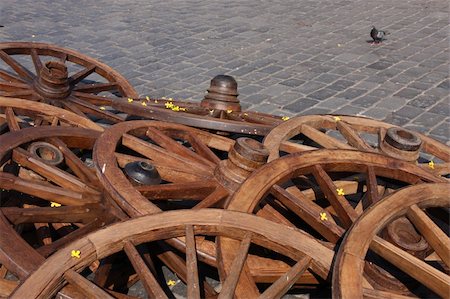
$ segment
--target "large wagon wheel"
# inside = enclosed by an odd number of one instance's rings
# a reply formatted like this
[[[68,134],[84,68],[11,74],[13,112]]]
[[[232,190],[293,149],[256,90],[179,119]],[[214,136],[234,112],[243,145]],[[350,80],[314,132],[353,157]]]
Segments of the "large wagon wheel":
[[[101,131],[104,129],[90,120],[81,116],[66,110],[43,103],[33,102],[26,100],[16,98],[0,97],[0,135],[6,131],[15,131],[19,130],[23,127],[48,125],[53,126],[72,126],[92,129],[97,131]]]
[[[123,250],[134,269],[137,279],[141,281],[147,294],[151,297],[166,298],[175,296],[167,289],[166,281],[158,276],[142,251],[142,245],[148,245],[153,241],[179,237],[185,238],[187,243],[186,254],[180,253],[189,271],[186,294],[188,298],[197,298],[206,297],[201,292],[201,276],[207,275],[196,253],[196,236],[208,238],[222,236],[236,240],[240,245],[241,250],[234,258],[232,273],[225,280],[213,273],[212,277],[222,282],[219,298],[232,298],[241,272],[248,255],[256,252],[261,255],[276,253],[291,265],[287,272],[274,283],[270,285],[260,286],[262,293],[260,298],[276,298],[288,292],[296,278],[307,269],[311,269],[325,279],[333,257],[333,252],[312,238],[300,232],[264,219],[247,214],[223,210],[202,209],[197,211],[192,210],[172,211],[137,218],[117,224],[91,234],[52,255],[40,268],[30,275],[12,295],[11,298],[48,298],[60,290],[65,284],[82,292],[89,298],[137,298],[129,295],[125,296],[110,290],[99,287],[88,278],[87,266],[97,259],[105,258]],[[79,258],[70,257],[74,249],[79,252]],[[310,250],[312,255],[307,254]],[[255,298],[248,296],[244,298]]]
[[[201,102],[196,102],[182,101],[170,99],[154,99],[148,97],[144,99],[130,99],[127,101],[113,101],[113,108],[127,113],[130,115],[139,116],[144,118],[172,122],[207,129],[218,131],[234,132],[239,134],[262,135],[268,134],[271,129],[278,124],[282,123],[285,118],[268,114],[249,111],[243,111],[237,96],[237,83],[233,77],[224,75],[218,75],[211,80],[211,84],[207,94]]]
[[[0,82],[0,95],[49,103],[72,111],[83,116],[91,116],[114,123],[124,120],[124,118],[110,111],[111,100],[118,97],[138,97],[137,93],[127,80],[110,67],[92,58],[72,50],[45,43],[19,42],[0,43]]]
[[[449,184],[423,184],[405,188],[386,198],[375,205],[358,219],[349,230],[340,247],[334,267],[333,276],[333,298],[413,298],[405,295],[398,294],[395,289],[388,289],[376,282],[368,285],[362,283],[364,269],[367,262],[375,264],[391,275],[403,281],[410,287],[413,297],[418,296],[422,298],[434,298],[438,296],[445,298],[450,298],[450,240],[448,235],[449,225],[448,209],[450,205],[449,192]],[[426,239],[433,249],[433,255],[425,260],[421,260],[394,244],[380,237],[382,231],[386,229],[388,225],[401,217],[406,217],[412,224],[419,235]],[[436,217],[436,207],[446,207],[440,211],[445,217]]]
[[[440,175],[450,174],[450,147],[420,133],[408,131],[397,126],[368,118],[352,116],[322,115],[311,115],[293,118],[277,126],[265,137],[264,144],[270,152],[269,162],[279,157],[281,153],[289,153],[320,148],[339,149],[356,149],[371,152],[377,152],[403,160],[410,161],[418,161],[423,168]]]
[[[235,210],[255,214],[286,225],[299,228],[309,233],[331,248],[340,241],[345,232],[365,209],[382,198],[384,194],[403,186],[425,182],[440,182],[445,180],[430,173],[411,163],[401,161],[375,153],[362,152],[351,150],[319,150],[292,154],[273,161],[255,171],[240,187],[233,196],[227,209]],[[220,263],[219,267],[226,273],[230,269],[231,261],[227,255],[237,250],[236,244],[230,240],[220,238],[218,256]],[[424,240],[404,239],[393,228],[389,234],[392,238],[416,251],[416,254],[423,254],[429,248]],[[242,273],[241,278],[248,285],[255,285],[249,273]],[[396,225],[402,228],[402,223]]]
[[[9,272],[13,274],[20,280],[24,279],[40,265],[47,256],[77,238],[126,215],[104,198],[102,188],[91,165],[91,153],[94,143],[101,132],[82,128],[41,126],[21,129],[21,130],[0,135],[0,229],[2,237],[0,239],[0,259],[2,278]]]

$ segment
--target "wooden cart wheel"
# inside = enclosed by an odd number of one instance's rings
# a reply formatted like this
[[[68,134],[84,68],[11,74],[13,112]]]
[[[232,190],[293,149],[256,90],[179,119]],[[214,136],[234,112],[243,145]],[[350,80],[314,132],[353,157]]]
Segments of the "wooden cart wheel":
[[[112,201],[105,201],[102,189],[92,166],[91,153],[94,143],[101,132],[82,128],[41,126],[25,128],[21,130],[0,135],[0,229],[2,237],[0,239],[0,263],[20,280],[24,279],[40,265],[46,257],[75,239],[112,221],[126,217],[118,208],[109,204]]]
[[[259,142],[249,138],[239,138],[235,141],[225,137],[177,124],[154,121],[129,121],[112,126],[101,136],[94,148],[94,160],[98,176],[108,192],[121,208],[131,217],[159,212],[163,209],[186,208],[192,207],[196,208],[216,206],[225,200],[253,170],[264,164],[268,153]]]
[[[43,43],[21,42],[6,42],[0,44],[0,95],[49,103],[56,106],[64,108],[85,117],[93,117],[114,123],[124,120],[122,116],[118,115],[111,110],[111,102],[113,98],[121,97],[138,97],[137,93],[127,80],[116,71],[104,64],[94,59],[73,50]]]
[[[340,241],[345,232],[366,208],[378,201],[387,193],[404,186],[424,182],[440,182],[446,180],[430,173],[411,163],[402,161],[378,154],[348,150],[319,150],[292,154],[273,161],[255,171],[240,187],[234,194],[227,209],[256,214],[276,222],[282,223],[288,226],[299,228],[309,233],[331,248]],[[226,273],[230,269],[231,261],[227,255],[238,249],[233,241],[220,238],[218,253],[219,268]],[[400,238],[402,242],[408,244],[419,253],[426,251],[427,247],[423,248],[422,241],[413,240]],[[241,278],[248,285],[254,284],[250,274],[244,272]],[[389,235],[397,236],[395,231]],[[269,272],[275,270],[270,270],[271,266],[267,265]]]
[[[147,98],[143,99],[129,99],[129,101],[114,101],[112,106],[116,109],[127,113],[130,115],[151,119],[176,123],[223,132],[232,132],[241,134],[258,135],[267,135],[274,126],[283,122],[283,118],[281,117],[268,114],[242,110],[238,98],[237,87],[237,83],[233,77],[225,75],[218,75],[211,80],[211,84],[206,95],[201,102],[196,102],[182,101],[164,98],[160,99]]]
[[[442,184],[423,184],[405,188],[389,196],[376,204],[359,218],[349,230],[340,247],[333,270],[333,298],[414,298],[418,297],[423,298],[450,298],[450,241],[448,233],[449,229],[449,214],[450,200],[449,196],[450,184],[440,183]],[[433,253],[424,260],[419,259],[406,251],[380,237],[381,232],[391,223],[401,217],[406,217],[412,224],[419,235],[426,239],[433,249]],[[394,277],[402,281],[409,287],[410,295],[399,294],[397,289],[387,289],[378,281],[374,281],[370,284],[363,284],[364,269],[367,262],[375,264]],[[444,217],[437,217],[436,208],[443,208],[438,210]]]
[[[399,159],[409,161],[418,161],[421,166],[431,172],[441,175],[450,174],[450,147],[420,133],[412,132],[397,126],[368,118],[352,116],[324,115],[311,115],[293,118],[277,126],[265,137],[264,144],[270,152],[269,161],[274,160],[284,153],[289,153],[320,148],[339,149],[357,149],[362,151],[377,152]]]
[[[66,110],[42,103],[15,98],[0,97],[0,135],[6,131],[17,131],[23,127],[49,125],[54,126],[70,126],[86,128],[98,131],[103,131],[103,128],[88,119]]]
[[[130,295],[118,294],[116,290],[102,289],[89,280],[87,266],[96,260],[105,258],[122,250],[134,268],[136,280],[141,280],[147,294],[151,297],[166,298],[174,296],[167,287],[165,279],[161,279],[154,270],[143,247],[154,241],[180,237],[186,239],[187,247],[184,261],[188,270],[186,297],[191,298],[206,297],[201,292],[202,278],[207,275],[196,253],[196,239],[200,236],[207,238],[222,236],[233,239],[240,243],[241,250],[234,258],[232,273],[226,279],[218,278],[217,273],[213,273],[212,277],[221,281],[221,289],[218,298],[232,298],[241,272],[249,253],[256,252],[261,255],[277,252],[279,256],[287,261],[291,266],[285,274],[273,284],[260,286],[262,293],[259,298],[276,298],[288,292],[296,278],[307,269],[314,271],[321,277],[326,278],[333,258],[333,252],[312,238],[300,232],[255,216],[231,211],[211,209],[203,209],[196,211],[192,210],[172,211],[137,218],[112,225],[106,229],[100,230],[70,244],[53,255],[38,269],[33,273],[16,289],[10,298],[48,298],[56,294],[65,284],[82,292],[89,298],[137,298]],[[312,248],[315,249],[311,255],[304,254]],[[77,256],[73,257],[74,250]]]

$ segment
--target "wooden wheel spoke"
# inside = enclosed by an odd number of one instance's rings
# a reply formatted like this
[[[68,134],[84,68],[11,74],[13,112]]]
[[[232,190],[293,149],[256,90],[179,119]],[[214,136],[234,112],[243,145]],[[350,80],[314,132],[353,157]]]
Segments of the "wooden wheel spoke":
[[[420,209],[417,205],[412,205],[407,212],[407,216],[409,219],[420,232],[446,265],[450,268],[450,238],[431,220],[425,212]]]
[[[213,180],[206,181],[202,181],[185,183],[175,183],[159,185],[141,186],[136,186],[136,188],[141,194],[145,196],[151,200],[170,199],[188,199],[201,200],[205,198],[217,188],[217,183]]]
[[[19,77],[16,76],[4,70],[0,70],[0,78],[6,81],[18,83],[26,83],[26,81],[25,81]]]
[[[90,103],[79,99],[73,96],[71,96],[66,100],[75,105],[76,105],[77,108],[84,113],[90,113],[111,121],[115,123],[124,121],[125,119],[115,114],[105,110],[103,110],[96,106],[91,104]]]
[[[109,221],[109,219],[103,219],[101,220],[96,220],[89,223],[58,239],[53,241],[51,244],[43,246],[37,249],[38,253],[43,256],[46,257],[50,255],[59,249],[89,233],[96,230],[105,224],[105,221]]]
[[[87,223],[93,220],[100,215],[101,212],[97,206],[87,205],[81,206],[62,206],[57,208],[45,207],[31,207],[26,209],[14,207],[4,207],[0,209],[10,222],[15,225],[25,223],[59,223],[63,222],[78,223]]]
[[[111,106],[113,101],[109,98],[104,97],[93,94],[77,91],[73,91],[72,94],[75,97],[81,100],[86,101],[92,104],[93,105],[98,105]]]
[[[68,57],[67,53],[62,53],[59,58],[61,62],[66,63],[68,58]]]
[[[352,149],[352,146],[351,146],[340,141],[308,125],[304,124],[301,127],[301,133],[302,133],[309,138],[319,144],[325,148],[334,149]]]
[[[19,131],[20,129],[20,127],[18,121],[14,112],[13,108],[9,107],[6,107],[5,110],[6,120],[10,131]]]
[[[69,77],[69,85],[70,83],[72,87],[73,86],[77,84],[94,72],[95,72],[96,66],[94,65],[90,65],[88,66],[82,70],[74,74]]]
[[[283,214],[269,204],[265,204],[263,207],[256,212],[256,215],[274,222],[281,223],[287,226],[294,227],[295,227],[295,225],[284,217]]]
[[[164,180],[176,183],[194,182],[205,178],[205,174],[200,174],[194,170],[190,169],[181,169],[177,166],[167,165],[162,161],[152,160],[144,158],[138,157],[133,156],[120,153],[114,153],[118,163],[121,168],[125,167],[126,164],[137,161],[142,161],[151,164],[156,167],[160,175]]]
[[[109,82],[107,83],[103,83],[83,84],[79,84],[75,87],[74,88],[75,91],[80,91],[90,93],[95,93],[93,94],[99,93],[105,91],[111,91],[118,90],[118,84],[115,82]]]
[[[0,90],[10,92],[18,90],[22,90],[25,89],[29,90],[30,88],[28,84],[19,82],[10,82],[0,81]]]
[[[155,298],[168,298],[164,291],[158,282],[158,281],[149,268],[143,259],[134,245],[130,242],[126,242],[124,245],[124,250],[135,270],[148,294]]]
[[[196,136],[192,134],[189,133],[189,141],[196,153],[213,163],[212,165],[217,165],[220,161],[220,160],[214,152],[204,143]]]
[[[302,192],[298,192],[295,196],[278,185],[274,185],[271,189],[271,194],[275,196],[283,205],[296,214],[303,220],[325,237],[328,241],[337,242],[344,233],[345,231],[333,222],[331,215],[320,216],[325,210],[310,200],[303,197],[297,197]]]
[[[80,109],[79,108],[79,107],[74,104],[70,102],[64,101],[62,101],[63,106],[68,110],[74,112],[76,114],[85,118],[87,118],[86,114]]]
[[[378,190],[378,186],[377,179],[375,172],[374,167],[369,165],[368,167],[367,165],[366,182],[367,189],[368,199],[372,205],[380,200],[380,195]]]
[[[103,298],[114,299],[114,297],[84,277],[73,270],[69,270],[65,272],[64,277],[69,283],[77,287],[78,292],[79,291],[89,298]]]
[[[198,209],[212,207],[223,200],[229,196],[229,192],[224,188],[221,186],[217,186],[217,188],[211,193],[196,205],[192,208],[194,209]]]
[[[73,191],[82,193],[84,196],[99,200],[101,195],[98,191],[93,189],[84,183],[74,176],[54,166],[45,163],[39,160],[34,157],[28,152],[20,148],[13,149],[13,160],[22,165],[30,169],[51,181],[62,187]]]
[[[11,97],[27,99],[31,100],[35,100],[34,97],[36,94],[35,92],[30,89],[25,89],[27,90],[18,90],[10,92],[0,92],[0,95],[6,97]]]
[[[212,168],[215,167],[215,164],[192,151],[187,148],[165,134],[161,131],[152,127],[148,127],[146,134],[146,136],[151,139],[161,147],[174,153],[186,160],[187,159],[191,160],[197,163],[206,164],[204,165]]]
[[[251,242],[252,235],[248,232],[243,239],[241,243],[238,251],[231,265],[229,274],[226,278],[222,286],[222,289],[219,295],[218,299],[232,298],[235,292],[240,276],[241,272],[243,271],[248,252]]]
[[[397,294],[393,292],[389,292],[385,291],[363,288],[363,294],[364,298],[375,299],[409,299],[418,298],[416,297],[405,296],[403,295]]]
[[[80,194],[76,192],[71,191],[64,188],[54,186],[47,184],[34,181],[25,180],[6,173],[0,173],[1,180],[0,185],[5,189],[10,190],[14,190],[38,197],[45,200],[57,202],[64,205],[81,205],[87,203],[92,203],[97,202],[97,200],[85,198]]]
[[[308,268],[312,260],[310,257],[305,256],[298,261],[291,269],[279,278],[267,289],[257,299],[262,299],[281,298],[281,296],[285,294],[300,277]]]
[[[344,228],[349,228],[354,221],[358,218],[358,215],[343,195],[339,195],[337,186],[335,185],[330,177],[324,170],[320,165],[313,165],[313,175],[316,180],[320,186],[326,197],[338,215],[341,221]]]
[[[371,146],[367,144],[365,140],[360,137],[359,135],[350,125],[343,121],[336,121],[336,126],[339,131],[346,139],[349,144],[358,149],[364,151],[368,151],[375,152],[375,150]]]
[[[448,298],[450,294],[450,290],[448,287],[450,284],[450,277],[417,258],[407,252],[384,240],[376,236],[370,245],[370,248],[377,254],[385,259],[398,268],[426,286],[436,293],[444,298]]]
[[[122,144],[127,147],[139,153],[152,160],[162,162],[171,167],[181,169],[187,172],[198,172],[199,174],[203,174],[207,176],[211,174],[213,170],[212,169],[194,161],[187,161],[181,156],[174,153],[169,152],[157,146],[150,143],[144,141],[138,138],[128,134],[124,134],[122,138]]]
[[[38,54],[36,49],[32,48],[30,53],[31,53],[32,60],[36,71],[37,76],[40,76],[40,70],[42,69],[43,65],[41,60]]]
[[[52,243],[52,238],[50,229],[50,225],[47,223],[39,222],[35,222],[34,225],[38,239],[41,245],[48,245]],[[24,208],[28,210],[28,205],[24,205]]]
[[[70,168],[77,177],[79,179],[86,184],[90,186],[101,186],[93,170],[89,169],[67,146],[64,142],[57,138],[49,138],[49,142],[56,146],[63,153],[65,160],[66,165]]]
[[[308,150],[313,150],[317,149],[317,148],[310,146],[292,142],[290,141],[282,141],[280,145],[280,150],[285,152],[287,153],[291,153],[300,152]]]
[[[33,81],[35,75],[33,74],[26,68],[9,55],[4,51],[0,49],[0,59],[1,59],[13,69],[19,76],[27,81]]]
[[[195,242],[194,229],[192,225],[187,225],[185,229],[186,235],[186,257],[187,279],[187,298],[200,298],[200,291],[198,271],[197,258],[196,246]]]
[[[0,297],[5,297],[5,298],[9,296],[19,284],[19,282],[5,279],[0,279]]]

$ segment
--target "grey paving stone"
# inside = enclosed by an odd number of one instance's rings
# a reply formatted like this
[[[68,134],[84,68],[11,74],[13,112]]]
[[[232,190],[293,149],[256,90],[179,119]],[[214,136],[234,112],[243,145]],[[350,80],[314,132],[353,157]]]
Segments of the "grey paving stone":
[[[318,100],[322,100],[327,99],[336,94],[337,92],[338,91],[327,88],[323,88],[308,95],[308,97],[310,97]]]
[[[365,109],[363,108],[350,105],[346,105],[339,108],[331,112],[334,114],[349,115],[360,115]]]
[[[358,97],[366,93],[366,91],[362,89],[350,88],[339,94],[337,96],[348,99],[350,99],[350,100]]]
[[[441,115],[429,112],[425,112],[421,114],[414,120],[414,124],[430,128],[434,127],[445,119],[445,117]]]
[[[432,107],[429,111],[430,112],[443,115],[445,116],[449,116],[450,114],[450,101],[448,100],[438,103]]]
[[[346,89],[351,86],[355,84],[355,82],[347,80],[339,80],[337,81],[336,81],[332,84],[327,87],[327,88],[332,89],[337,91],[341,91]]]
[[[408,105],[420,108],[427,108],[432,106],[439,102],[440,98],[436,96],[432,95],[422,95],[418,96],[412,100],[408,101]]]
[[[301,85],[305,83],[305,81],[296,79],[294,78],[293,78],[280,82],[281,85],[285,85],[291,87],[296,87]]]
[[[377,97],[365,95],[357,99],[352,101],[351,104],[354,106],[365,108],[368,108],[378,103],[379,103],[379,98]]]
[[[373,63],[365,67],[372,69],[378,70],[382,70],[386,69],[391,66],[392,66],[392,63],[386,61],[382,61],[382,60]]]
[[[391,115],[392,113],[391,111],[383,108],[380,108],[374,107],[360,113],[360,115],[366,116],[374,119],[381,120],[385,119],[386,117]]]
[[[309,109],[315,105],[319,103],[319,101],[314,99],[306,98],[301,98],[292,103],[283,107],[284,110],[287,110],[296,113],[300,113]]]
[[[382,107],[389,110],[394,111],[398,110],[406,104],[408,100],[404,98],[392,97],[394,96],[390,97],[384,98],[383,99],[379,101],[376,105],[378,107]]]
[[[411,120],[408,118],[406,118],[394,113],[389,113],[386,118],[382,119],[383,121],[394,125],[403,126],[409,122]]]
[[[442,122],[436,126],[430,133],[433,135],[438,136],[442,136],[446,143],[450,138],[450,124],[447,122]]]
[[[415,97],[421,93],[422,91],[417,89],[409,88],[405,88],[394,94],[394,96],[399,97],[410,99],[414,98]]]
[[[315,107],[308,109],[301,112],[300,115],[307,115],[324,114],[331,114],[332,109],[322,108],[318,108]]]
[[[348,100],[340,98],[333,97],[325,100],[320,101],[320,103],[315,107],[321,108],[325,108],[336,109],[336,107],[340,107],[348,104]]]
[[[410,120],[416,117],[423,112],[422,111],[422,110],[418,108],[410,106],[405,106],[400,109],[396,111],[395,110],[395,115],[396,115],[410,119]]]

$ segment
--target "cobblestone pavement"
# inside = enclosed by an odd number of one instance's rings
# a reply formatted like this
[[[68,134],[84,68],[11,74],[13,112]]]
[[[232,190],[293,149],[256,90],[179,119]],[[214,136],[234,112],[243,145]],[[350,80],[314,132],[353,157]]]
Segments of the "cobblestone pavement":
[[[363,115],[404,126],[430,135],[449,144],[450,113],[449,80],[449,9],[447,0],[373,0],[239,0],[230,1],[216,0],[77,0],[0,0],[0,41],[32,41],[47,42],[74,49],[98,59],[120,71],[142,95],[159,96],[200,100],[213,77],[218,74],[230,74],[238,80],[241,102],[247,109],[283,115],[334,113]],[[367,42],[372,24],[391,33],[382,45],[374,46]]]
[[[1,0],[0,8],[0,41],[33,41],[48,42],[75,49],[98,59],[119,70],[137,89],[142,95],[161,96],[200,100],[209,84],[209,80],[219,73],[233,75],[239,83],[240,99],[245,107],[253,110],[283,115],[334,113],[363,115],[393,123],[426,133],[445,142],[449,139],[450,108],[449,91],[449,19],[448,0],[425,1],[419,0],[402,1],[396,0],[361,1],[335,0],[241,0],[237,1],[199,0],[99,0],[95,1],[43,0]],[[391,33],[382,45],[374,46],[367,42],[372,24]]]

